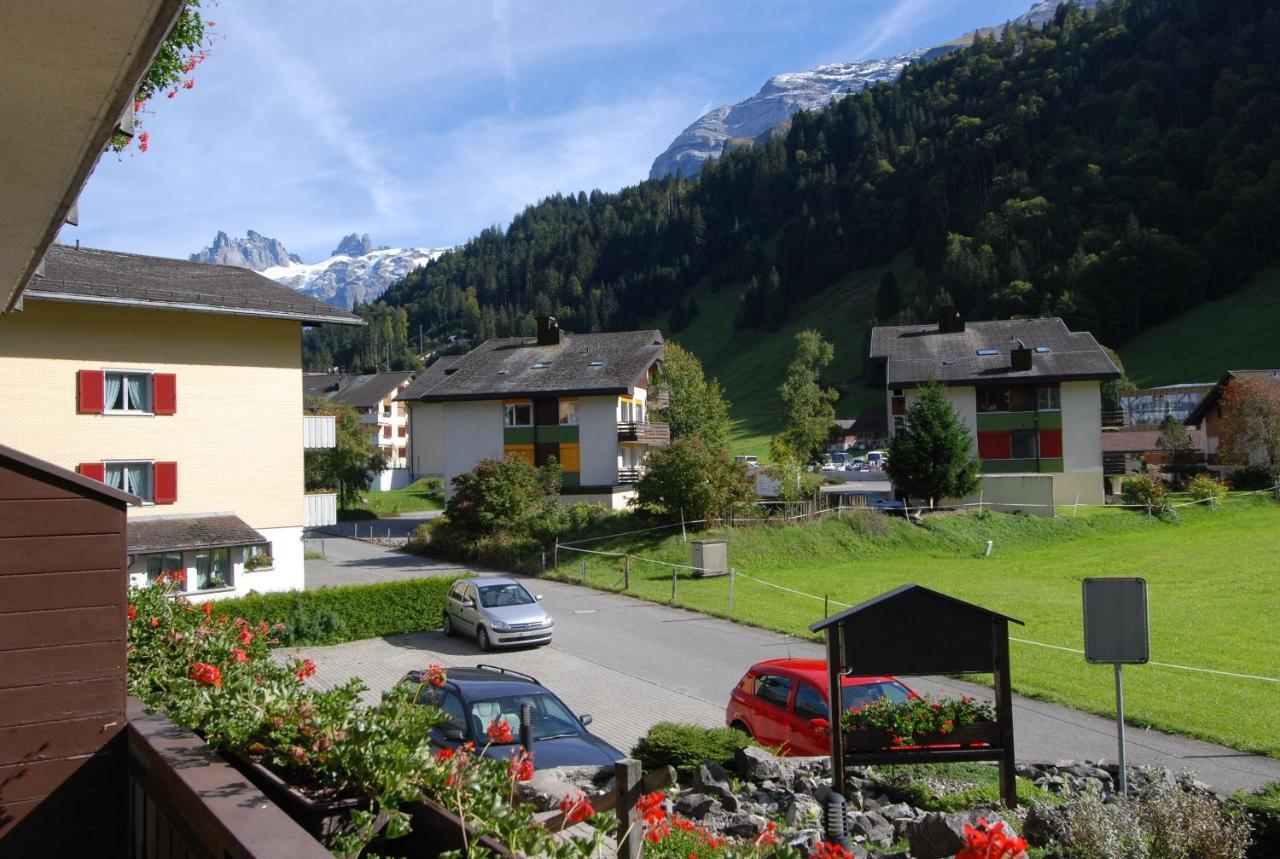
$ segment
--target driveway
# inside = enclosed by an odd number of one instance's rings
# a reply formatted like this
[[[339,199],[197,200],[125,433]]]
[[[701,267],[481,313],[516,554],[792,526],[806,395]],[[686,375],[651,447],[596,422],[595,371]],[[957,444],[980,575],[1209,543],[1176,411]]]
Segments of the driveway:
[[[400,679],[407,670],[436,662],[449,666],[485,662],[531,673],[564,699],[576,712],[594,715],[593,731],[626,752],[651,724],[665,720],[721,725],[728,694],[748,666],[759,660],[784,656],[823,657],[823,649],[815,643],[629,597],[533,578],[526,586],[545,597],[544,604],[557,621],[554,643],[542,649],[480,654],[469,639],[447,639],[435,632],[297,650],[318,662],[317,681],[327,685],[358,676],[371,688],[370,699]],[[1280,760],[1131,726],[1126,730],[1129,765],[1157,764],[1176,771],[1189,770],[1221,791],[1251,788],[1280,779]],[[1061,706],[1014,696],[1018,760],[1115,759],[1115,722]],[[392,553],[373,545],[335,539],[328,541],[332,579],[371,581],[425,575],[455,574],[458,566]],[[923,694],[957,696],[963,694],[991,697],[987,688],[945,678],[911,678],[908,683]],[[312,561],[308,561],[307,586],[312,588]]]

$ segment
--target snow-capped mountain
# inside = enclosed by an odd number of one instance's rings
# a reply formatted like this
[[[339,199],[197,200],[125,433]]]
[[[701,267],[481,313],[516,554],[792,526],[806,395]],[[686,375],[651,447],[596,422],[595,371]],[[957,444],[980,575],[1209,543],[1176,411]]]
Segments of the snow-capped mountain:
[[[327,258],[315,263],[304,263],[297,255],[288,253],[282,243],[249,229],[245,238],[230,239],[220,230],[211,246],[189,257],[195,261],[237,265],[261,272],[264,276],[335,306],[350,309],[355,303],[375,301],[390,286],[414,270],[441,256],[448,248],[376,248],[369,235],[350,234],[342,239]]]
[[[975,34],[971,32],[944,45],[880,59],[824,65],[807,71],[781,74],[769,79],[757,94],[743,101],[713,109],[685,129],[653,163],[649,177],[659,178],[681,172],[687,179],[697,174],[707,162],[720,156],[727,146],[736,143],[749,143],[761,139],[801,109],[818,110],[834,100],[881,82],[895,80],[906,66],[921,59],[930,60],[972,43]],[[1067,0],[1040,0],[1012,23],[1040,26],[1051,20],[1058,6]],[[1105,0],[1076,0],[1078,7],[1092,7]],[[983,28],[984,33],[994,32],[1003,26]]]

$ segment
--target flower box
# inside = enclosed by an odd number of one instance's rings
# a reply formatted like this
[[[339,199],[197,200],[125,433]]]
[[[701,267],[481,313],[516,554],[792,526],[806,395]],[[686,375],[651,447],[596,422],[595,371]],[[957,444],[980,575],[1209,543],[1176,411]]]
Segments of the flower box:
[[[945,734],[933,732],[912,734],[911,744],[894,744],[892,732],[886,729],[862,729],[845,732],[845,752],[890,751],[904,749],[991,746],[999,745],[998,723],[991,721],[981,721],[958,727]]]
[[[412,857],[412,859],[434,859],[441,853],[452,850],[462,850],[468,845],[475,853],[477,842],[486,854],[504,859],[513,859],[517,855],[496,839],[487,836],[477,837],[473,826],[467,824],[465,842],[463,836],[463,823],[459,817],[441,804],[427,797],[401,807],[410,814],[412,830],[408,835],[392,840],[379,841],[370,846],[380,855]]]
[[[286,782],[265,766],[236,751],[227,749],[223,751],[224,757],[251,782],[304,829],[314,837],[321,840],[340,832],[355,810],[368,807],[368,801],[361,798],[348,798],[329,800],[318,800],[308,796]]]

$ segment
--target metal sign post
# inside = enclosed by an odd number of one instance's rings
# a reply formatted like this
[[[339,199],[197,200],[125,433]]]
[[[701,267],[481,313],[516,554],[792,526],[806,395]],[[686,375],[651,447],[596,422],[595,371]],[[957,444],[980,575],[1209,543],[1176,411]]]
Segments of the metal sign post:
[[[1088,663],[1113,664],[1115,678],[1119,771],[1118,788],[1120,795],[1127,795],[1122,664],[1145,664],[1149,659],[1149,624],[1146,580],[1135,578],[1088,578],[1083,580],[1083,602],[1085,657]]]

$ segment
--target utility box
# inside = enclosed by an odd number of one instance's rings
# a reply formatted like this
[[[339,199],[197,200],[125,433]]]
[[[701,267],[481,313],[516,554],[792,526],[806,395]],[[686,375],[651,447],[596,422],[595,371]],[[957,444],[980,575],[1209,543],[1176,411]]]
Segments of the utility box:
[[[723,540],[703,540],[692,542],[692,554],[693,578],[699,578],[723,575],[727,575],[729,571],[727,560],[727,542]]]

